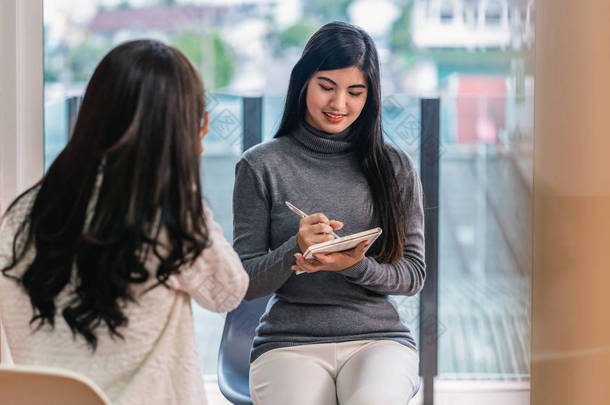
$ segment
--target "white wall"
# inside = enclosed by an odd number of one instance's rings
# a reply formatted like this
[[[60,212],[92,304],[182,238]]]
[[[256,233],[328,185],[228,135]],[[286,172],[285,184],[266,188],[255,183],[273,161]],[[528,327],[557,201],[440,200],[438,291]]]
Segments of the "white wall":
[[[0,75],[0,209],[4,210],[9,202],[19,193],[38,180],[43,174],[43,14],[42,0],[0,0]]]

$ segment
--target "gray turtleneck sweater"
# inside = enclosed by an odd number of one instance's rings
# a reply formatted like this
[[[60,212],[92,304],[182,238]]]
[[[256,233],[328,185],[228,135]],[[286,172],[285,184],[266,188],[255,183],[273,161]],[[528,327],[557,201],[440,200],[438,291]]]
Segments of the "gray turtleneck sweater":
[[[256,332],[251,354],[251,361],[270,349],[303,344],[337,342],[367,339],[389,339],[414,348],[415,342],[408,328],[400,319],[395,306],[387,295],[415,295],[423,286],[425,275],[423,217],[421,184],[413,163],[403,151],[388,145],[399,186],[406,188],[408,201],[403,203],[408,221],[408,227],[403,258],[395,264],[382,264],[367,256],[350,268],[337,272],[327,271],[298,275],[289,268],[295,263],[294,254],[301,251],[296,242],[300,218],[285,207],[288,200],[308,214],[322,212],[329,218],[344,221],[344,228],[336,232],[342,236],[380,226],[373,222],[371,193],[349,141],[350,131],[329,135],[303,123],[294,134],[265,142],[246,151],[237,165],[233,200],[234,218],[234,245],[250,278],[246,300],[273,294]]]

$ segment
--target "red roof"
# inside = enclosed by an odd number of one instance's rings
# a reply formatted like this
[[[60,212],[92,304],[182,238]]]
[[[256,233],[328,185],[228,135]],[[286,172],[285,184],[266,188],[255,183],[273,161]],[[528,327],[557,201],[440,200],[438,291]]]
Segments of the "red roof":
[[[155,7],[117,9],[105,11],[102,10],[97,13],[89,23],[89,28],[95,32],[99,32],[108,33],[123,29],[138,30],[150,30],[173,31],[180,30],[190,26],[196,26],[204,22],[208,22],[216,20],[224,15],[228,11],[228,7],[219,7],[208,6],[204,7],[192,6],[170,7],[159,6]]]

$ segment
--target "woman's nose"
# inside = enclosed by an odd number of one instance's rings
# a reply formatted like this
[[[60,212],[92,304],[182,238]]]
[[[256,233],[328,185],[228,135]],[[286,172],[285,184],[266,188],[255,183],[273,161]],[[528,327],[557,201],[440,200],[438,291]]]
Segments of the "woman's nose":
[[[334,110],[338,112],[344,112],[345,107],[346,103],[346,98],[343,92],[334,92],[334,93],[330,101],[329,106]]]

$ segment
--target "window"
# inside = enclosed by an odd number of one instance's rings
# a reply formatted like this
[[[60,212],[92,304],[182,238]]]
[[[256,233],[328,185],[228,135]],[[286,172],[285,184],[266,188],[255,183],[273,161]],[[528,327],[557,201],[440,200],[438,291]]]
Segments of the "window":
[[[40,23],[42,19],[42,8],[38,3],[30,5],[18,0],[5,0],[0,3],[0,25],[2,29],[0,36],[0,46],[2,58],[0,65],[0,133],[0,213],[4,212],[13,199],[41,178],[43,166],[41,133],[43,112],[41,67],[42,63],[42,45],[40,41],[42,30]]]
[[[478,19],[479,15],[478,8],[478,4],[464,3],[463,15],[464,23],[467,27],[474,28],[478,27]]]
[[[443,1],[441,5],[440,12],[440,20],[442,24],[450,24],[453,22],[454,18],[454,6],[452,2],[450,1]]]
[[[529,304],[530,278],[526,271],[532,254],[520,243],[529,239],[522,232],[529,229],[527,178],[531,155],[527,154],[533,118],[533,105],[527,93],[519,106],[506,92],[481,94],[487,88],[502,87],[511,73],[500,50],[489,57],[449,38],[452,48],[399,51],[387,43],[411,44],[413,27],[407,25],[388,28],[388,38],[377,41],[385,79],[382,84],[384,136],[386,140],[406,150],[419,167],[422,123],[421,94],[442,92],[440,119],[439,281],[439,318],[423,319],[422,326],[438,326],[438,380],[456,378],[483,379],[526,379],[529,372]],[[348,2],[267,1],[213,2],[194,0],[82,0],[77,8],[68,0],[44,0],[45,116],[45,168],[52,162],[68,140],[70,123],[93,68],[110,48],[127,39],[146,36],[160,39],[182,49],[199,69],[207,89],[207,108],[210,113],[210,131],[206,139],[202,167],[203,190],[228,241],[232,240],[232,194],[234,166],[243,150],[245,97],[252,92],[259,93],[262,141],[272,138],[280,123],[289,74],[307,39],[322,23],[334,20]],[[195,327],[204,374],[215,375],[218,349],[224,318],[194,305]],[[463,0],[465,26],[476,27],[480,18],[489,26],[502,24],[504,2],[489,0],[484,8],[479,0]],[[426,0],[413,6],[445,25],[452,25],[463,11],[454,0]],[[419,296],[395,298],[399,312],[419,340]],[[434,37],[428,42],[437,44],[448,39]],[[458,75],[456,90],[452,87],[453,75]],[[404,21],[410,21],[412,9],[408,9]],[[469,74],[482,77],[464,80]],[[298,4],[303,7],[288,7],[284,4]],[[521,335],[525,340],[509,339]],[[438,33],[422,32],[432,37]]]
[[[502,4],[498,1],[494,0],[494,1],[489,2],[485,11],[485,22],[487,26],[497,26],[501,24],[502,20],[503,9]]]

